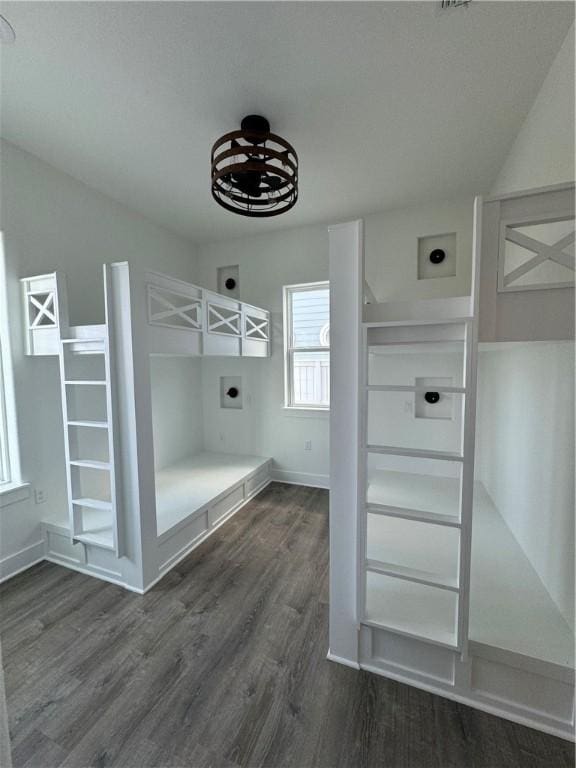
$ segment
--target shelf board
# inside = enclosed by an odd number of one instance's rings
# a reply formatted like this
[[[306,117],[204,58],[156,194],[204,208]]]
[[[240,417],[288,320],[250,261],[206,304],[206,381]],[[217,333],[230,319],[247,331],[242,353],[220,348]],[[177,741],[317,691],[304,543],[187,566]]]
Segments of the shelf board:
[[[366,504],[366,512],[369,514],[375,514],[390,517],[400,518],[420,522],[457,528],[461,528],[461,523],[455,516],[439,514],[432,512],[428,512],[383,505],[372,503]]]
[[[459,651],[460,649],[456,642],[444,641],[405,630],[398,627],[392,624],[390,625],[384,622],[364,617],[359,621],[362,625],[382,630],[407,638],[425,642],[440,647],[455,651]]]
[[[387,327],[408,327],[430,325],[463,324],[471,321],[475,318],[469,315],[446,317],[419,319],[403,319],[383,321],[363,321],[362,325],[368,328]]]
[[[87,544],[111,551],[115,551],[112,527],[108,528],[104,528],[100,530],[91,532],[83,532],[75,535],[74,540]]]
[[[428,572],[393,564],[380,562],[375,560],[367,559],[365,565],[367,570],[371,572],[378,573],[385,576],[401,579],[426,586],[450,591],[455,593],[459,593],[459,588],[455,579],[443,578],[438,575],[431,574]]]
[[[363,306],[363,323],[365,327],[408,326],[466,323],[473,319],[471,296],[461,296],[446,298],[422,299],[407,301],[400,301],[396,300],[373,303]]]
[[[442,393],[466,394],[466,387],[447,386],[425,385],[414,386],[410,385],[377,385],[373,384],[366,387],[367,391],[402,392],[400,391],[411,392],[424,392],[432,390]]]
[[[360,622],[389,631],[451,648],[457,647],[458,641],[456,630],[458,595],[452,591],[393,577],[373,571],[366,571],[366,598],[364,615]]]
[[[89,498],[80,498],[71,500],[73,505],[79,506],[105,511],[112,511],[112,502],[97,499]]]
[[[421,516],[437,522],[444,520],[456,523],[460,520],[460,471],[453,477],[380,469],[369,469],[366,504],[376,510],[393,510],[400,517],[404,511],[410,516]]]
[[[87,468],[92,469],[109,471],[111,468],[111,464],[108,462],[99,461],[95,460],[81,459],[76,459],[69,462],[70,465],[82,468]]]
[[[464,458],[462,454],[451,452],[428,450],[415,449],[392,446],[374,445],[368,444],[365,449],[369,453],[373,453],[429,459],[433,459],[459,462],[463,462]]]
[[[107,421],[81,420],[73,420],[67,422],[68,426],[81,427],[85,427],[103,429],[108,429],[109,425]]]
[[[64,383],[65,385],[84,386],[106,386],[106,380],[66,380]]]

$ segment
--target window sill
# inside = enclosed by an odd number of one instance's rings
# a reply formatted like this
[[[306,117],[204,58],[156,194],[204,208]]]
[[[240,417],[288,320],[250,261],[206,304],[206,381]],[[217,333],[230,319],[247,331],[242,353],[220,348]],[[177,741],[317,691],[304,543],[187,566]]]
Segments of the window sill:
[[[28,499],[30,496],[30,484],[26,482],[12,482],[0,485],[0,508]]]
[[[324,417],[328,417],[330,414],[330,408],[316,407],[285,406],[284,406],[283,407],[284,415],[305,418]]]

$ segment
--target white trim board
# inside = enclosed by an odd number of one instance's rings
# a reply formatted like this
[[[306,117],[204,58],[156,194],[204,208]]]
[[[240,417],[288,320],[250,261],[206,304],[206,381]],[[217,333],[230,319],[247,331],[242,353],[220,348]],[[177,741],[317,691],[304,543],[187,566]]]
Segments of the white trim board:
[[[483,198],[486,203],[529,197],[545,193],[567,191],[574,189],[575,183],[574,181],[568,181],[555,184],[506,193],[488,196]]]
[[[283,483],[324,489],[328,490],[330,487],[330,477],[326,474],[317,474],[301,472],[289,470],[271,469],[271,480]]]
[[[4,582],[45,559],[45,540],[40,540],[0,560],[0,583]]]
[[[425,691],[510,721],[570,741],[575,741],[572,725],[567,723],[565,728],[554,726],[532,717],[519,714],[506,708],[506,702],[502,701],[493,704],[486,701],[484,696],[472,694],[464,695],[430,683],[418,680],[411,676],[396,672],[388,669],[384,670],[376,665],[361,663],[360,669]],[[340,663],[352,666],[346,659]]]
[[[327,660],[352,668],[356,670],[361,670],[361,665],[357,662],[332,654],[329,649],[327,655]]]

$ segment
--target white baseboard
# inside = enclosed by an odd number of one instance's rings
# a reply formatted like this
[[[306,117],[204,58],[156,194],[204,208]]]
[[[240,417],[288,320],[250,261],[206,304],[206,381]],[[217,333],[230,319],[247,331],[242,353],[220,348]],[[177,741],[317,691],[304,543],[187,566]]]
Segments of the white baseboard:
[[[575,740],[573,726],[569,723],[553,725],[536,716],[531,716],[527,714],[521,714],[503,700],[491,702],[486,697],[476,694],[472,691],[465,694],[448,690],[444,687],[417,680],[411,676],[389,670],[370,663],[362,663],[360,668],[364,670],[420,689],[513,722],[572,742]]]
[[[45,542],[41,540],[19,551],[0,560],[0,583],[9,579],[39,562],[45,559]]]
[[[272,469],[271,474],[272,480],[285,483],[325,489],[329,489],[329,475],[307,473],[303,472],[297,472],[286,470]]]
[[[343,665],[360,671],[361,668],[359,663],[346,658],[342,657],[332,654],[330,649],[327,654],[327,659],[329,660]]]

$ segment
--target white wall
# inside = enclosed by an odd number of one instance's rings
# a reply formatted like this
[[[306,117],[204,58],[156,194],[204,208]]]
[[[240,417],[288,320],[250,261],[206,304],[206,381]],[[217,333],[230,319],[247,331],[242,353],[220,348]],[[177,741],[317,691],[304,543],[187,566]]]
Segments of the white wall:
[[[203,360],[205,435],[205,449],[271,456],[275,459],[276,478],[326,485],[328,481],[328,414],[296,414],[284,410],[282,318],[282,285],[325,280],[328,276],[327,227],[316,226],[212,244],[199,248],[198,283],[216,290],[217,267],[238,264],[240,268],[240,295],[243,300],[271,310],[272,316],[272,357],[268,359]],[[224,410],[219,407],[219,379],[220,375],[242,375],[245,407],[240,411]],[[312,451],[304,451],[305,441],[311,441]]]
[[[21,307],[18,278],[59,269],[68,275],[70,318],[73,323],[103,322],[102,263],[128,259],[186,279],[194,279],[195,251],[193,246],[18,148],[1,141],[2,212],[1,226],[5,234],[7,271],[18,419],[23,475],[36,488],[44,490],[47,499],[44,504],[36,506],[32,498],[0,509],[0,562],[6,572],[16,561],[12,555],[40,541],[39,519],[66,510],[65,475],[57,358],[26,358],[23,353],[23,335],[21,325]]]
[[[479,356],[477,447],[476,478],[481,481],[568,623],[573,626],[574,614],[574,342],[520,342],[488,345],[489,351],[482,351]]]
[[[428,204],[365,216],[365,278],[379,302],[411,300],[466,295],[470,294],[473,211],[473,198],[465,198],[460,200],[432,202]],[[418,238],[456,233],[456,275],[452,277],[418,279]]]
[[[273,317],[272,359],[267,360],[203,361],[204,387],[205,443],[207,449],[254,453],[274,457],[276,464],[276,477],[324,485],[328,484],[328,455],[329,417],[324,413],[290,412],[283,408],[282,285],[328,280],[328,238],[326,226],[320,225],[247,238],[218,242],[199,247],[198,283],[216,290],[217,267],[237,264],[240,268],[240,295],[243,300],[271,310]],[[366,268],[372,288],[380,300],[465,294],[469,292],[471,267],[472,200],[458,200],[432,204],[386,213],[371,214],[365,217]],[[457,277],[417,280],[417,257],[418,237],[447,233],[456,232],[458,238]],[[219,408],[218,379],[219,375],[242,375],[247,400],[241,412],[230,412]],[[303,450],[307,441],[312,443],[312,451]]]
[[[491,190],[494,195],[575,180],[574,163],[574,90],[575,86],[574,67],[574,25],[572,25],[555,59],[532,107],[511,147],[500,173]]]
[[[200,453],[203,449],[202,380],[202,361],[198,358],[150,356],[150,365],[155,469],[161,469],[189,455]]]

